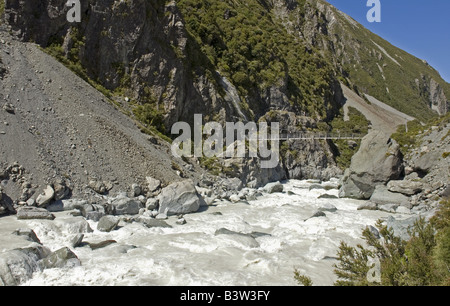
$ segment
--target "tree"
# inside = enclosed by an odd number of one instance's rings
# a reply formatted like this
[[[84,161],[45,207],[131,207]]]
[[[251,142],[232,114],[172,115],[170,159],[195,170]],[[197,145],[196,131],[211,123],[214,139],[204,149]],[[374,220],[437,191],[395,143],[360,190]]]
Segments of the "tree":
[[[427,223],[424,218],[419,218],[408,232],[411,238],[406,241],[394,235],[394,231],[378,221],[376,226],[380,232],[381,240],[372,231],[367,228],[363,231],[363,238],[368,246],[368,248],[359,245],[355,248],[342,242],[339,248],[338,255],[339,263],[335,265],[335,273],[339,278],[335,285],[348,285],[352,286],[373,285],[396,286],[423,286],[450,285],[450,200],[441,201],[440,208],[436,215]],[[379,283],[370,282],[367,277],[370,269],[369,258],[377,258],[380,262],[380,268],[381,278]]]

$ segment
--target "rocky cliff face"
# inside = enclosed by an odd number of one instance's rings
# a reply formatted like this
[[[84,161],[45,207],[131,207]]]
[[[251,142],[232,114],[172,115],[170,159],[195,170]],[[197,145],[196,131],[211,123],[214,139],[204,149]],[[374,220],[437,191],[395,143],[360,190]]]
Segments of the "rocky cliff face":
[[[61,46],[66,57],[77,62],[85,69],[88,76],[110,90],[125,88],[130,99],[144,103],[155,103],[155,108],[164,110],[167,127],[180,120],[192,121],[191,114],[203,112],[205,108],[214,113],[221,113],[222,108],[228,107],[213,85],[214,77],[206,77],[206,69],[198,66],[201,71],[191,71],[190,67],[195,54],[189,53],[188,46],[189,37],[184,28],[184,22],[175,2],[155,1],[128,1],[124,2],[102,1],[81,1],[82,21],[79,25],[67,23],[65,0],[40,2],[6,1],[6,19],[16,33],[25,40],[36,42],[45,48],[51,45]],[[233,114],[233,108],[228,108],[226,113]]]
[[[447,98],[441,85],[432,78],[428,77],[424,75],[421,75],[421,78],[415,80],[416,85],[418,89],[421,94],[429,103],[429,107],[434,111],[440,115],[445,115],[448,111],[448,106],[450,102]]]
[[[45,48],[55,50],[73,64],[78,66],[87,76],[107,89],[128,97],[130,101],[146,105],[163,114],[165,128],[167,132],[175,121],[193,122],[193,114],[200,113],[204,115],[205,120],[214,120],[220,122],[242,120],[257,120],[269,111],[289,111],[293,114],[298,113],[307,113],[316,120],[323,118],[333,119],[342,104],[342,94],[337,80],[331,75],[325,79],[324,87],[328,93],[322,95],[316,94],[311,98],[318,99],[315,106],[306,110],[302,101],[298,99],[306,95],[298,91],[289,72],[291,68],[286,63],[282,64],[283,70],[273,83],[260,88],[251,88],[244,94],[240,85],[229,71],[222,71],[212,63],[194,35],[186,29],[186,19],[175,1],[147,1],[141,0],[121,2],[103,1],[82,1],[82,22],[78,24],[67,23],[65,1],[28,2],[9,0],[6,2],[5,19],[15,33],[24,40],[36,42]],[[319,143],[311,147],[296,148],[311,161],[320,160],[320,167],[326,168],[335,164],[332,158],[325,159],[314,157],[318,152],[323,152],[323,145]],[[290,171],[291,168],[299,168],[292,155],[286,170],[296,177],[307,177],[313,172],[318,173],[314,164],[310,165],[311,171],[302,170]],[[297,102],[293,103],[293,94]]]

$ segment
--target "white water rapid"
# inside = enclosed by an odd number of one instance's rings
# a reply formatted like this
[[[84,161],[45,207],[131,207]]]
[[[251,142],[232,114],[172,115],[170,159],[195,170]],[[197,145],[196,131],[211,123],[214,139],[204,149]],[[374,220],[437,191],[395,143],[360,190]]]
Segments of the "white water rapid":
[[[171,217],[166,221],[174,228],[148,228],[139,223],[123,223],[120,228],[108,233],[98,231],[96,222],[88,221],[94,232],[86,233],[83,241],[96,242],[112,239],[118,242],[103,248],[94,250],[87,246],[71,248],[81,261],[81,266],[69,268],[53,268],[34,273],[32,278],[22,285],[241,285],[296,285],[293,273],[295,269],[310,277],[315,285],[332,285],[336,279],[332,269],[341,240],[353,245],[361,242],[362,229],[369,225],[374,225],[378,219],[389,217],[389,213],[378,211],[356,210],[362,202],[348,199],[317,199],[323,194],[337,195],[338,189],[309,189],[311,182],[292,180],[285,183],[283,193],[266,194],[257,200],[246,203],[219,203],[195,214],[184,215],[187,223],[183,225],[174,224],[178,217]],[[69,244],[74,235],[69,226],[62,226],[65,219],[74,218],[66,212],[58,212],[54,221],[42,220],[17,221],[15,216],[0,218],[0,227],[7,228],[8,222],[33,229],[42,243],[53,251]],[[318,208],[327,203],[334,205],[338,211],[325,212],[326,216],[308,219]],[[215,231],[222,228],[243,233],[261,232],[269,235],[257,235],[253,238],[248,236],[223,234],[215,235]]]

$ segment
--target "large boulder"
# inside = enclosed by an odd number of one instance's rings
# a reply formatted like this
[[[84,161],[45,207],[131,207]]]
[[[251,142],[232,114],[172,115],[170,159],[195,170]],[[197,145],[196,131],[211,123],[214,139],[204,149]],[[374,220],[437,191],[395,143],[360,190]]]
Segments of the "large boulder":
[[[88,221],[84,218],[80,216],[76,216],[78,217],[62,217],[55,220],[54,223],[65,232],[72,234],[89,233],[93,232],[93,230],[90,225]]]
[[[45,269],[56,268],[71,267],[80,266],[81,263],[76,254],[71,251],[68,247],[64,247],[53,252],[48,256],[39,262],[40,266]]]
[[[1,187],[0,188],[0,216],[6,214],[12,214],[16,213],[16,211],[13,204],[13,200],[8,196],[2,192]]]
[[[36,197],[36,202],[39,208],[40,207],[46,207],[54,198],[55,192],[52,186],[48,186],[44,189],[43,193],[39,194],[37,198]]]
[[[375,189],[370,199],[371,202],[381,205],[386,204],[395,204],[407,207],[411,206],[410,205],[410,201],[408,197],[400,193],[396,193],[389,191],[387,187],[383,185],[378,185]]]
[[[394,181],[390,181],[387,185],[389,191],[393,192],[400,193],[411,196],[420,192],[424,189],[423,183],[419,181],[401,180],[392,180]]]
[[[278,193],[283,192],[284,188],[282,184],[279,182],[272,182],[274,183],[269,183],[264,186],[263,189],[266,192],[271,194],[272,193]]]
[[[17,219],[22,220],[37,219],[41,219],[52,220],[56,217],[47,210],[42,208],[32,207],[22,207],[17,210]]]
[[[141,203],[140,202],[130,198],[126,197],[122,197],[112,201],[112,205],[114,208],[115,215],[134,215],[138,214],[141,207]]]
[[[26,248],[11,250],[0,254],[0,286],[13,286],[18,285],[28,280],[32,277],[33,273],[41,270],[39,263],[40,260],[46,257],[50,254],[50,250],[42,245],[36,244]]]
[[[363,138],[359,151],[352,157],[351,166],[346,170],[342,180],[342,186],[339,193],[340,197],[346,197],[360,199],[369,199],[372,195],[377,185],[384,185],[391,180],[397,180],[402,174],[404,169],[403,162],[403,158],[398,143],[380,131],[372,131]]]
[[[100,231],[105,232],[110,232],[116,228],[120,221],[119,217],[113,216],[107,215],[109,216],[103,216],[99,221],[97,225],[97,229]]]
[[[168,215],[184,214],[196,212],[200,207],[204,201],[202,197],[198,194],[194,184],[192,180],[188,179],[188,180],[179,181],[171,184],[168,186],[162,189],[160,195],[158,196],[159,202],[159,214],[164,213]]]

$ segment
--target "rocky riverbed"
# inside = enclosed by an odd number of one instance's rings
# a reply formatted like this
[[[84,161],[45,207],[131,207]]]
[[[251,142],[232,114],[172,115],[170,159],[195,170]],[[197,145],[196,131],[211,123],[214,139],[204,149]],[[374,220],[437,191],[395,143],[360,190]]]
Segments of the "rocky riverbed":
[[[293,275],[294,268],[311,277],[315,285],[331,285],[336,280],[333,270],[337,250],[341,240],[353,245],[361,242],[361,231],[367,226],[374,226],[378,219],[383,219],[400,232],[418,216],[416,212],[409,210],[389,211],[361,209],[366,201],[338,198],[338,179],[328,182],[291,180],[282,184],[274,183],[258,189],[243,189],[238,193],[210,199],[211,189],[196,187],[198,192],[190,195],[204,200],[195,213],[184,214],[180,212],[159,212],[160,205],[151,200],[165,201],[167,190],[145,201],[143,196],[130,198],[130,193],[105,198],[106,203],[115,203],[130,210],[112,214],[93,213],[108,205],[96,206],[85,201],[63,200],[58,209],[48,206],[46,210],[54,210],[50,219],[20,219],[16,214],[0,218],[0,278],[3,284],[28,285],[296,285]],[[134,204],[124,205],[127,199],[137,204],[137,211],[132,211]],[[185,197],[189,197],[189,186],[185,187]]]

